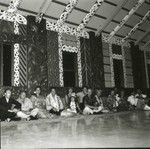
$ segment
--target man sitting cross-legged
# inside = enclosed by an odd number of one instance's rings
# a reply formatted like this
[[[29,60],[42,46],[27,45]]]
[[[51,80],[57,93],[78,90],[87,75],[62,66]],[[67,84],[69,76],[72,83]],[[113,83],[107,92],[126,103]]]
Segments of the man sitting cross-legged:
[[[24,114],[21,110],[20,112],[21,108],[21,104],[17,101],[11,98],[11,91],[10,89],[6,89],[5,92],[4,98],[3,96],[0,100],[0,118],[2,121],[7,120],[8,122],[12,120],[20,120],[18,119],[23,118],[28,119],[29,117],[29,115]]]
[[[47,94],[46,101],[46,106],[47,112],[48,110],[50,114],[59,115],[60,115],[63,110],[63,104],[60,98],[56,93],[56,91],[53,87],[51,90],[51,92],[48,96]]]
[[[101,103],[97,104],[96,105],[97,102],[96,97],[95,99],[92,95],[92,89],[89,88],[88,91],[87,95],[83,98],[84,106],[83,114],[99,114],[103,112],[101,112],[103,108]]]
[[[38,108],[34,108],[33,105],[33,104],[30,99],[26,97],[26,92],[24,91],[22,91],[18,99],[17,100],[21,105],[21,109],[23,113],[30,115],[29,120],[32,119],[33,120],[38,119],[37,114],[38,116],[39,109]]]

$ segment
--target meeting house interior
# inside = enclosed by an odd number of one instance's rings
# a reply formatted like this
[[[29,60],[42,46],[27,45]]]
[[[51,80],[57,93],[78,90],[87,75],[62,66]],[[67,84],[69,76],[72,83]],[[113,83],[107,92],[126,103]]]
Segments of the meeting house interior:
[[[0,0],[0,128],[0,144],[2,149],[53,148],[125,148],[150,147],[150,86],[150,0]]]

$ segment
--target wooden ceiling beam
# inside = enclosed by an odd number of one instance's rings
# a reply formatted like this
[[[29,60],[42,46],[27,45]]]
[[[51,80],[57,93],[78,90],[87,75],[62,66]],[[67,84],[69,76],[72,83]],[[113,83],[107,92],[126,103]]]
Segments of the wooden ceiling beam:
[[[67,22],[67,19],[69,15],[69,13],[70,15],[73,9],[74,9],[78,2],[78,0],[69,0],[69,1],[64,10],[57,21],[57,25],[60,27],[61,26],[65,23],[66,20]]]
[[[148,45],[150,44],[150,39],[148,42],[144,44],[145,45],[140,48],[143,50],[145,50]]]
[[[135,43],[135,45],[138,45],[150,32],[150,26],[149,29],[143,34],[144,35],[140,37]]]
[[[107,19],[103,25],[98,27],[96,34],[98,36],[104,29],[105,31],[105,29],[109,24],[115,17],[126,3],[127,3],[128,0],[126,0],[122,1],[119,5],[117,5],[115,10],[113,14],[109,17]],[[105,0],[105,2],[106,2],[106,1]]]
[[[74,10],[81,11],[79,12],[85,13],[89,13],[89,11],[87,11],[87,10],[76,7],[74,7]],[[58,4],[62,6],[66,6],[66,4],[57,0],[52,0],[52,2]],[[94,14],[95,17],[100,18],[106,20],[104,19],[108,19],[107,18],[98,14]]]
[[[43,16],[46,12],[50,6],[52,1],[53,0],[44,0],[41,6],[40,7],[38,12],[36,16],[36,21],[39,22],[42,20]]]
[[[144,20],[148,20],[147,19],[150,15],[150,10],[144,15],[143,19],[142,17],[141,19],[130,31],[126,36],[126,37],[122,39],[122,42],[126,42],[124,41],[127,40],[134,32],[135,34],[135,32],[141,25],[142,24],[146,21]]]
[[[102,6],[102,5],[104,1],[105,0],[96,0],[96,1],[92,7],[90,9],[89,14],[88,12],[84,18],[83,18],[81,22],[77,28],[78,33],[79,32],[82,31],[89,22],[94,15],[94,13],[95,15],[100,6]]]
[[[135,5],[128,13],[121,21],[119,25],[116,26],[110,34],[108,38],[108,41],[112,40],[111,39],[122,27],[129,19],[137,10],[145,1],[146,0],[138,0],[138,1]]]

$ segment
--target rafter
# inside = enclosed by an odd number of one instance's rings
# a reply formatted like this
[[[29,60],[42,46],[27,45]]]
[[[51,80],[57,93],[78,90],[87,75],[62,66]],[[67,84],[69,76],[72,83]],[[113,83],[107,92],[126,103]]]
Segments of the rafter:
[[[146,0],[139,0],[136,4],[128,13],[122,20],[119,25],[116,26],[110,34],[108,40],[109,41],[122,27],[128,20],[136,11],[144,2]]]
[[[82,24],[79,24],[78,28],[77,26],[77,30],[79,33],[82,29],[83,30],[90,20],[94,15],[98,9],[102,4],[104,1],[105,0],[97,0],[93,6],[91,8],[89,12],[83,19],[81,23]]]
[[[43,16],[46,12],[50,6],[52,1],[53,0],[44,0],[42,4],[36,17],[36,22],[39,22],[40,23],[43,17]]]
[[[129,38],[140,26],[150,15],[150,9],[144,16],[134,27],[122,40],[122,42],[123,42]]]
[[[0,13],[0,19],[9,21],[14,22],[16,22],[20,24],[27,24],[27,22],[26,18],[18,13],[18,9],[20,4],[21,4],[22,0],[11,0],[10,5],[9,3],[8,9]]]
[[[144,34],[144,35],[139,38],[135,43],[135,45],[138,45],[150,32],[150,26],[149,28]]]
[[[150,44],[150,40],[146,43],[145,44],[145,45],[140,49],[145,50],[146,47]]]
[[[115,11],[111,16],[107,18],[107,19],[103,25],[104,26],[99,26],[96,33],[97,36],[106,28],[113,19],[114,17],[115,19],[115,16],[119,13],[122,8],[127,2],[129,0],[125,0],[123,1],[120,3],[118,3],[120,4],[116,6]]]
[[[46,29],[49,30],[55,31],[58,32],[65,33],[71,35],[80,37],[89,38],[89,35],[87,31],[86,30],[82,30],[79,34],[79,32],[77,32],[76,28],[70,27],[68,25],[64,24],[60,27],[57,26],[57,24],[52,22],[46,21]]]
[[[69,0],[69,2],[63,12],[60,16],[58,20],[57,19],[57,24],[60,28],[62,26],[67,19],[69,15],[77,4],[78,2],[78,0]]]

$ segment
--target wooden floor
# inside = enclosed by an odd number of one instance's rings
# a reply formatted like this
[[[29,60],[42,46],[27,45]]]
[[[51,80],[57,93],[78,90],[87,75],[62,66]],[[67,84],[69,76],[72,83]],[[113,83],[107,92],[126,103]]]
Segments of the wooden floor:
[[[70,147],[68,148],[74,147],[72,148],[81,147],[121,147],[150,147],[150,111],[145,112],[139,111],[141,112],[127,112],[111,114],[98,115],[82,116],[78,116],[70,118],[63,118],[59,117],[47,120],[42,120],[26,122],[24,121],[16,122],[12,122],[8,123],[4,122],[1,123],[1,148],[3,149],[8,148],[12,149],[13,148],[46,148],[63,148]]]

